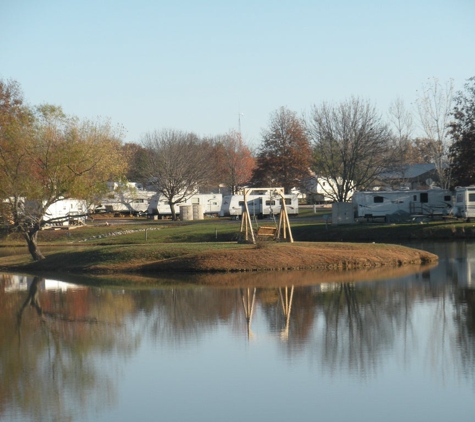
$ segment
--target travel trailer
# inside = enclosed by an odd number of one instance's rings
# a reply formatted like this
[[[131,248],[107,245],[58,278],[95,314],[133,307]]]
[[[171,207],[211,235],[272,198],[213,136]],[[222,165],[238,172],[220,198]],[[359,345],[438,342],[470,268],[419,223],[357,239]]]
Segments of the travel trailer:
[[[54,220],[48,224],[54,226],[61,225],[73,225],[82,224],[85,222],[87,215],[87,206],[85,200],[71,199],[65,199],[58,201],[48,207],[44,219],[47,220]],[[54,219],[60,219],[56,223]],[[60,220],[64,217],[67,217],[67,219]]]
[[[130,182],[125,185],[121,185],[117,183],[113,182],[109,183],[110,193],[106,194],[100,201],[100,204],[95,208],[95,212],[107,212],[114,213],[131,214],[135,215],[145,213],[147,212],[150,200],[155,193],[156,192],[143,189],[140,184]]]
[[[247,190],[246,196],[248,209],[251,216],[255,216],[258,218],[263,218],[281,213],[282,205],[281,203],[282,199],[278,192],[283,190],[283,188],[252,188]],[[240,218],[245,208],[244,203],[244,194],[239,195],[231,195],[223,197],[221,211],[219,215],[223,217],[229,216],[233,217]],[[298,215],[298,194],[285,194],[284,197],[288,215]]]
[[[453,200],[451,191],[443,189],[434,189],[425,190],[376,191],[365,191],[355,192],[352,198],[352,202],[355,210],[355,217],[373,218],[382,217],[386,220],[391,219],[391,216],[409,217],[417,215],[430,217],[443,216],[448,214],[452,206]]]
[[[222,194],[195,194],[182,202],[175,205],[176,214],[180,216],[180,206],[200,206],[203,215],[213,216],[218,216],[221,209],[222,201]],[[162,195],[155,193],[150,200],[150,202],[147,211],[147,215],[150,217],[155,216],[162,217],[167,217],[171,216],[171,210],[167,198]]]
[[[455,203],[453,208],[452,213],[455,217],[462,218],[468,221],[472,218],[475,218],[475,186],[471,186],[467,187],[457,187],[455,190]]]
[[[87,205],[85,200],[71,199],[62,199],[50,205],[46,210],[43,219],[47,226],[64,226],[81,224],[85,223],[88,212],[87,211]],[[25,200],[24,203],[24,211],[26,215],[34,218],[38,216],[39,208],[37,201]]]

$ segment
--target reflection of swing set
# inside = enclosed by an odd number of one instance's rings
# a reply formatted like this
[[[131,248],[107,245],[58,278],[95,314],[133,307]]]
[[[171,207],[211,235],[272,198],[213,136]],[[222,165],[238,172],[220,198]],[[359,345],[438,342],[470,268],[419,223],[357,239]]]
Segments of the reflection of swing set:
[[[241,295],[244,312],[246,320],[246,325],[247,329],[248,339],[250,339],[254,336],[251,329],[251,324],[254,308],[256,293],[256,288],[252,288],[252,298],[251,295],[251,288],[241,289]]]
[[[244,235],[244,241],[256,244],[256,238],[268,238],[273,237],[277,242],[281,239],[289,240],[293,244],[293,238],[290,226],[290,223],[285,202],[284,191],[282,188],[276,188],[273,193],[276,195],[280,196],[282,205],[278,225],[277,227],[269,227],[261,226],[257,228],[257,232],[255,234],[252,225],[251,216],[249,212],[247,201],[247,194],[248,190],[244,189],[244,210],[242,216],[240,230],[241,236]]]
[[[285,318],[285,327],[281,331],[280,336],[281,340],[288,341],[289,331],[290,317],[292,305],[294,286],[291,286],[289,290],[289,287],[279,288],[279,297],[281,304],[283,314]],[[251,339],[255,336],[252,332],[251,326],[256,296],[256,288],[249,288],[245,289],[240,289],[243,308],[246,321],[246,324],[248,339]]]

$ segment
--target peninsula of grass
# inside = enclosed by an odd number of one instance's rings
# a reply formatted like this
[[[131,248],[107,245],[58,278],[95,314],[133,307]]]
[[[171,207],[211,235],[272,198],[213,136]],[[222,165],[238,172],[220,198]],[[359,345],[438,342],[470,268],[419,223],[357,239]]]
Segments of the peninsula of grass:
[[[325,223],[321,216],[306,215],[302,218],[293,218],[291,222],[294,244],[259,239],[258,245],[238,244],[240,222],[227,219],[211,219],[189,222],[155,221],[136,219],[113,220],[107,224],[97,220],[83,227],[67,230],[46,230],[39,233],[39,245],[47,259],[33,263],[22,238],[18,234],[5,236],[0,239],[0,248],[15,251],[0,258],[0,269],[6,271],[43,272],[63,272],[79,274],[143,274],[252,272],[296,270],[342,270],[426,264],[437,260],[436,256],[427,252],[390,243],[406,243],[411,240],[447,240],[470,239],[475,237],[475,224],[458,221],[436,221],[425,224],[394,224],[368,223],[336,226]],[[254,226],[276,224],[271,221],[257,220]]]
[[[297,242],[293,243],[281,243],[267,242],[255,245],[231,243],[215,243],[186,243],[142,245],[115,245],[83,246],[75,248],[60,248],[48,252],[44,260],[34,262],[26,253],[0,259],[0,269],[12,271],[22,271],[34,273],[43,272],[65,272],[83,274],[137,273],[144,274],[224,272],[302,270],[330,270],[335,269],[344,270],[390,266],[394,267],[411,264],[428,264],[437,260],[437,256],[427,252],[398,245],[380,244],[328,243]]]

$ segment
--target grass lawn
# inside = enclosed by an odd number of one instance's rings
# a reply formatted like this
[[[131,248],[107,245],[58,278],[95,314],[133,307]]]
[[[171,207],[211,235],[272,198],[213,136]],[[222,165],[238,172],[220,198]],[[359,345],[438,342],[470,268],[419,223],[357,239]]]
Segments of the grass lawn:
[[[383,244],[392,244],[410,240],[431,239],[466,239],[475,238],[475,224],[458,221],[434,221],[427,224],[399,224],[363,223],[336,226],[326,222],[322,216],[329,213],[330,209],[317,209],[317,214],[310,208],[306,208],[296,217],[291,218],[291,227],[295,245],[302,247],[306,241],[305,249],[288,249],[286,256],[281,249],[275,249],[283,242],[277,243],[267,238],[258,240],[258,246],[238,243],[241,222],[227,218],[209,218],[197,221],[175,222],[168,220],[148,220],[144,218],[113,219],[88,222],[85,226],[64,230],[42,230],[38,236],[39,246],[47,259],[33,264],[20,234],[9,234],[0,238],[0,248],[15,247],[12,255],[0,257],[0,267],[4,269],[28,268],[35,271],[105,272],[132,271],[166,271],[163,261],[171,262],[171,269],[179,270],[185,261],[189,267],[202,271],[212,270],[212,265],[224,271],[233,270],[263,269],[274,264],[280,269],[286,269],[312,266],[304,255],[313,256],[313,261],[330,267],[334,261],[336,266],[381,265],[385,258],[394,263],[399,250],[391,255],[379,256],[375,249],[371,249],[371,262],[365,262],[365,254],[337,255],[325,242],[348,243],[359,243],[359,249],[364,250],[362,243],[378,243],[380,251]],[[275,225],[275,220],[253,220],[253,227]],[[318,248],[320,256],[324,252],[330,260],[314,256]],[[261,262],[255,260],[256,256],[262,257]],[[181,258],[181,264],[175,262]],[[412,261],[406,257],[404,261]]]

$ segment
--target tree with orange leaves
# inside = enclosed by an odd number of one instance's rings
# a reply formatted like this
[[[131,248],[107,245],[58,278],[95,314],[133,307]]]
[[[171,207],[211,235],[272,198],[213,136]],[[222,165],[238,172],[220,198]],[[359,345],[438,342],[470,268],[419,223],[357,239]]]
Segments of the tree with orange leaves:
[[[34,260],[39,260],[45,258],[37,246],[37,232],[52,221],[47,212],[48,208],[55,203],[64,199],[90,199],[103,190],[107,181],[118,177],[127,167],[120,149],[121,144],[117,132],[108,122],[82,121],[75,117],[66,116],[59,107],[48,105],[31,108],[25,107],[18,83],[0,80],[0,216],[11,223],[8,229],[21,231],[27,243],[28,249]]]
[[[263,131],[263,140],[258,153],[256,167],[253,174],[252,183],[255,186],[280,186],[284,187],[286,193],[290,193],[291,188],[300,186],[302,180],[310,175],[310,168],[312,161],[312,153],[309,141],[303,120],[298,118],[296,113],[284,107],[272,112],[268,129]]]
[[[215,144],[215,149],[217,165],[217,175],[219,182],[224,184],[230,188],[232,194],[235,194],[240,188],[244,186],[250,181],[255,165],[255,161],[249,148],[243,141],[240,133],[235,131],[230,131],[224,135],[219,137]]]

